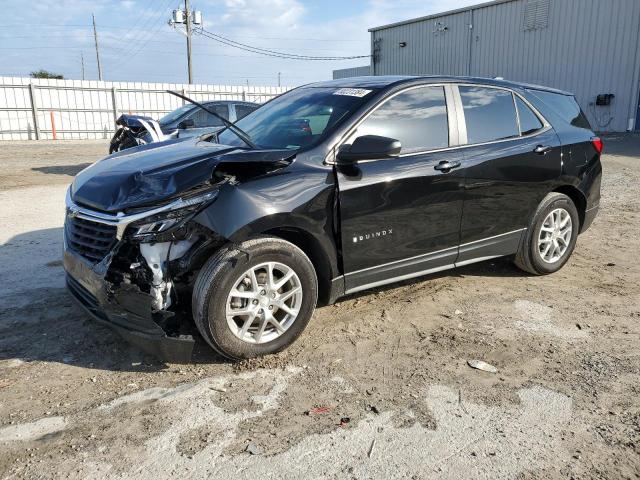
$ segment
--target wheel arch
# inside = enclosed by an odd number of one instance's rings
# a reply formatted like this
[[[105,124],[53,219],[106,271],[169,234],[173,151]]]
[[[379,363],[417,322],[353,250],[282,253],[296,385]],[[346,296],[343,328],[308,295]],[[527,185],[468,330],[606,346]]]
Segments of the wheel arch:
[[[261,232],[261,235],[266,235],[276,237],[289,242],[301,249],[307,256],[313,265],[316,272],[318,283],[318,305],[325,305],[331,303],[331,287],[333,275],[329,254],[315,236],[309,232],[299,227],[277,227]]]
[[[569,197],[573,202],[577,209],[580,223],[580,232],[582,231],[582,227],[584,224],[587,201],[585,196],[579,189],[572,185],[563,185],[554,189],[553,192],[561,193]]]

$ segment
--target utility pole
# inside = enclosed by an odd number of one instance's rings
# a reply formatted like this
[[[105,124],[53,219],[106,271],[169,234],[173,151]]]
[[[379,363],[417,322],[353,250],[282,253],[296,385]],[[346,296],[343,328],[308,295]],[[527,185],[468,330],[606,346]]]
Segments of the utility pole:
[[[190,4],[189,0],[184,0],[186,23],[187,49],[188,76],[188,83],[191,84],[193,83],[192,65],[192,40],[191,15]]]
[[[85,80],[85,66],[84,61],[83,52],[81,52],[81,66],[82,80]]]
[[[281,85],[281,72],[278,72],[278,87],[282,86]]]
[[[98,74],[98,78],[101,82],[102,80],[102,69],[101,67],[99,51],[98,38],[96,26],[95,17],[93,13],[92,15],[93,23],[94,37],[96,54],[97,62]]]
[[[198,27],[202,28],[202,11],[192,11],[190,8],[190,0],[184,0],[184,10],[179,9],[173,10],[172,17],[168,23],[180,33],[186,36],[187,40],[187,53],[188,75],[188,83],[193,84],[192,57],[192,36],[194,24],[197,32]],[[182,28],[177,28],[178,25],[185,25],[184,31]]]

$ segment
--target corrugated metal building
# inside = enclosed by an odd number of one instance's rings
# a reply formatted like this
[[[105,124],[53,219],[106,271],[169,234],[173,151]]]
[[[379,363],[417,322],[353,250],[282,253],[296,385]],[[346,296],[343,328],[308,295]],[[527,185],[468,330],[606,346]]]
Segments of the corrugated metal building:
[[[541,84],[573,92],[595,129],[601,131],[620,131],[640,129],[639,93],[640,87],[640,0],[499,0],[462,9],[370,29],[372,49],[371,75],[400,74],[438,74],[492,77],[499,76],[509,80]],[[596,97],[601,94],[614,94],[610,105],[596,105]]]
[[[367,66],[362,66],[333,70],[333,79],[337,79],[353,77],[360,76],[368,76],[372,74],[370,65],[365,65]]]

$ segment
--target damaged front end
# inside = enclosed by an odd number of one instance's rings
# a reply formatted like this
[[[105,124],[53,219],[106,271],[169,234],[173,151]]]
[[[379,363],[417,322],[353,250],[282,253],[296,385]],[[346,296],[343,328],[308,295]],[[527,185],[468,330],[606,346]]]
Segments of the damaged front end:
[[[136,209],[110,214],[84,208],[73,202],[69,191],[67,195],[64,237],[64,264],[69,289],[75,298],[97,320],[107,324],[132,343],[165,361],[184,363],[190,360],[194,343],[185,318],[190,318],[190,295],[195,273],[204,262],[225,240],[192,220],[195,215],[216,199],[218,186],[208,185],[158,207]]]

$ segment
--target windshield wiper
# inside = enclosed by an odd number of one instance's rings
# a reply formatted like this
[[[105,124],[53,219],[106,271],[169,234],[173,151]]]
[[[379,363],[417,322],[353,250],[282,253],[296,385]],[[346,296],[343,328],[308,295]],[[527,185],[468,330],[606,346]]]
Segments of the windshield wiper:
[[[175,91],[167,90],[167,92],[193,104],[201,108],[214,116],[223,122],[224,125],[232,131],[244,142],[252,149],[256,149],[258,148],[253,142],[248,134],[238,127],[233,123],[229,121],[214,111],[195,101]]]

